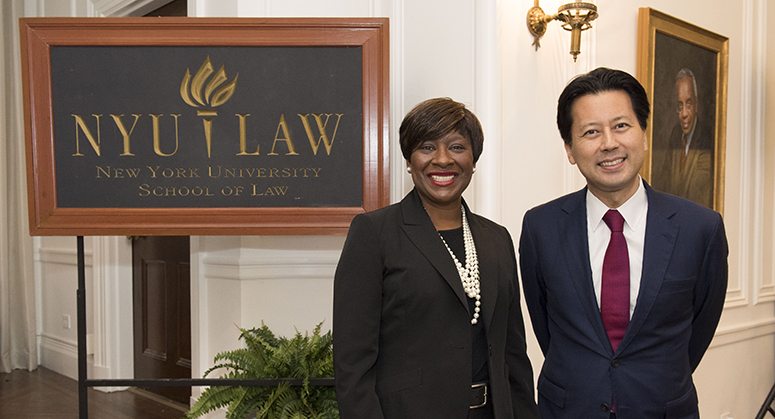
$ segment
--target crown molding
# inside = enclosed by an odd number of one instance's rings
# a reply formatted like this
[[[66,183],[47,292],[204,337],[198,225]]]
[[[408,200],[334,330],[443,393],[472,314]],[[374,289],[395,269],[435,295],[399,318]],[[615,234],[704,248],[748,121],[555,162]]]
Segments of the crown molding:
[[[105,17],[135,17],[142,16],[171,2],[171,0],[91,0],[95,10]]]

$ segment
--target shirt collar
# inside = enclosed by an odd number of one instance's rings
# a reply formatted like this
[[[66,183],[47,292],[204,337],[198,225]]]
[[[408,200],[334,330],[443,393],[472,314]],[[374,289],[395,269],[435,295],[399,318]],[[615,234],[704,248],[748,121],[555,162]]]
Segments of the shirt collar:
[[[623,217],[626,225],[633,229],[641,222],[645,222],[645,216],[648,206],[648,199],[642,178],[639,177],[639,186],[635,193],[624,203],[619,208],[612,208],[618,210]],[[587,210],[587,218],[593,233],[603,223],[602,218],[609,209],[603,202],[588,190],[586,202]]]

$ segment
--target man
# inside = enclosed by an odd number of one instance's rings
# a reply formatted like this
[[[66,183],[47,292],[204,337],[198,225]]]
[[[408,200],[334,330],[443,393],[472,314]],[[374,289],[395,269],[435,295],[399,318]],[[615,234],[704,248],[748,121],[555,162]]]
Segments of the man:
[[[557,122],[570,164],[576,164],[587,181],[587,187],[526,212],[518,251],[525,295],[534,330],[545,358],[538,382],[538,403],[542,418],[604,419],[699,418],[698,403],[692,376],[714,334],[724,302],[727,280],[727,243],[722,218],[718,213],[684,199],[656,191],[638,176],[647,148],[645,130],[650,108],[644,88],[630,75],[622,71],[600,68],[572,80],[559,97]]]
[[[710,208],[713,208],[713,132],[704,124],[699,124],[697,116],[700,108],[695,77],[691,70],[684,68],[677,73],[675,88],[678,123],[674,128],[668,140],[667,149],[662,153],[655,153],[656,161],[661,160],[662,164],[655,164],[652,177],[654,188],[683,197]]]

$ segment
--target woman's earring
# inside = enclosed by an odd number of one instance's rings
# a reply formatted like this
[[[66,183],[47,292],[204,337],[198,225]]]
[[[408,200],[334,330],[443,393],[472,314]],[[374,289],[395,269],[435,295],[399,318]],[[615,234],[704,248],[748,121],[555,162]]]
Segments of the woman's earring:
[[[407,173],[411,173],[410,174],[412,173],[411,167],[407,166],[406,169]]]
[[[473,168],[473,173],[477,172],[476,171],[476,167]]]

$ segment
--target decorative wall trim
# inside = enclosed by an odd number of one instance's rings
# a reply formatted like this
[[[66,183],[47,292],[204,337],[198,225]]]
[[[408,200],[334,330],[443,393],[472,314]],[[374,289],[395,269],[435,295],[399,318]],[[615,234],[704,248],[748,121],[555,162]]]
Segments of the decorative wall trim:
[[[92,271],[92,283],[87,285],[91,298],[92,307],[87,309],[87,314],[92,313],[92,329],[87,337],[92,337],[87,345],[94,354],[93,363],[94,372],[102,374],[102,378],[119,378],[133,375],[133,346],[132,317],[125,314],[132,311],[132,291],[131,243],[125,236],[96,236],[91,238],[94,264]]]
[[[391,203],[399,202],[411,188],[407,185],[408,178],[404,169],[404,159],[398,141],[399,137],[398,130],[406,110],[404,107],[405,101],[403,82],[405,75],[404,55],[405,47],[404,37],[405,15],[404,0],[394,0],[392,6],[392,14],[390,22],[390,42],[392,46],[390,54],[390,84],[391,106],[391,157]]]
[[[333,278],[337,263],[339,254],[331,257],[323,256],[312,256],[299,258],[286,256],[275,258],[266,257],[245,259],[243,258],[214,256],[206,257],[203,262],[205,277],[233,280],[309,279]]]
[[[753,278],[757,274],[756,269],[760,264],[756,263],[757,257],[760,253],[756,245],[756,238],[762,239],[760,233],[751,228],[756,221],[755,216],[758,212],[757,203],[761,204],[760,193],[757,198],[756,191],[761,188],[759,180],[754,178],[754,174],[760,166],[754,150],[756,140],[753,136],[751,126],[754,121],[752,114],[753,100],[751,96],[753,87],[752,75],[753,65],[753,35],[751,25],[753,21],[753,0],[743,0],[743,17],[746,22],[743,26],[749,30],[743,30],[742,51],[741,109],[740,156],[740,189],[739,212],[740,218],[738,231],[745,232],[751,232],[752,239],[746,240],[744,235],[739,242],[738,253],[741,257],[739,263],[738,276],[730,275],[731,280],[727,292],[727,304],[731,306],[749,305],[748,292],[748,282],[742,278]]]
[[[44,365],[47,368],[73,379],[77,379],[78,374],[77,369],[77,345],[75,341],[68,341],[46,335],[40,335],[38,339],[39,341],[39,349],[40,365]]]
[[[121,241],[127,239],[120,236],[91,236],[91,250],[85,250],[85,267],[91,280],[87,282],[88,301],[87,314],[92,320],[87,337],[87,352],[90,356],[89,361],[90,374],[100,374],[98,378],[118,378],[132,373],[132,353],[131,331],[127,332],[125,315],[126,307],[131,307],[131,293],[122,292],[122,282],[131,281],[131,266],[128,270],[129,277],[121,270],[122,261],[131,260],[131,254],[125,255],[128,246],[122,246]],[[77,342],[66,341],[41,333],[40,344],[41,364],[66,376],[72,368],[73,378],[77,377]],[[60,266],[77,267],[77,250],[73,248],[42,247],[37,249],[34,261],[40,266]],[[122,388],[105,387],[100,390],[113,391]],[[37,247],[42,240],[37,240]],[[131,327],[131,316],[128,325]],[[98,376],[90,375],[93,379]]]
[[[724,309],[728,309],[738,307],[748,306],[748,300],[743,294],[740,290],[734,290],[730,291],[728,288],[727,292],[724,305]]]
[[[38,341],[40,360],[40,365],[44,365],[49,369],[72,379],[77,380],[78,376],[78,365],[77,342],[65,340],[46,335],[39,335]],[[109,376],[110,369],[93,365],[93,360],[90,356],[87,361],[88,375],[90,379],[118,378]],[[105,392],[117,391],[126,389],[126,387],[97,387],[98,390]]]
[[[486,145],[480,160],[484,163],[479,166],[480,172],[475,176],[474,201],[476,212],[497,222],[502,222],[503,198],[502,179],[503,151],[502,121],[503,117],[501,95],[502,88],[500,54],[501,42],[499,38],[501,19],[498,2],[494,0],[480,0],[472,3],[474,35],[474,77],[473,86],[475,111],[487,136]]]
[[[56,264],[60,265],[77,266],[77,252],[75,248],[71,249],[59,248],[50,248],[42,247],[37,250],[35,254],[35,262]],[[85,251],[84,258],[85,256],[85,265],[87,268],[93,266],[93,255],[91,251]]]
[[[767,7],[768,1],[762,0],[755,2],[757,11],[746,14],[746,19],[750,18],[753,25],[744,26],[755,32],[756,70],[755,74],[756,85],[754,91],[756,108],[754,121],[755,131],[755,137],[758,146],[755,154],[758,158],[756,178],[760,180],[760,186],[757,190],[762,194],[757,207],[757,221],[760,225],[764,225],[765,208],[764,199],[765,193],[764,186],[766,159],[765,131],[766,117],[766,99],[765,94],[767,67]],[[766,278],[763,263],[763,251],[758,252],[759,274],[755,277],[753,303],[755,305],[767,302],[775,301],[775,231],[770,231],[771,237],[770,248],[772,249],[769,257],[772,267]],[[755,247],[764,249],[764,239],[762,229],[756,229],[754,237],[757,239]],[[772,196],[775,196],[775,191],[771,191]]]
[[[775,319],[771,319],[728,327],[717,330],[713,340],[709,348],[713,348],[743,342],[761,337],[775,334]]]
[[[106,17],[119,17],[142,16],[171,2],[171,0],[91,0],[94,7],[97,12]]]

